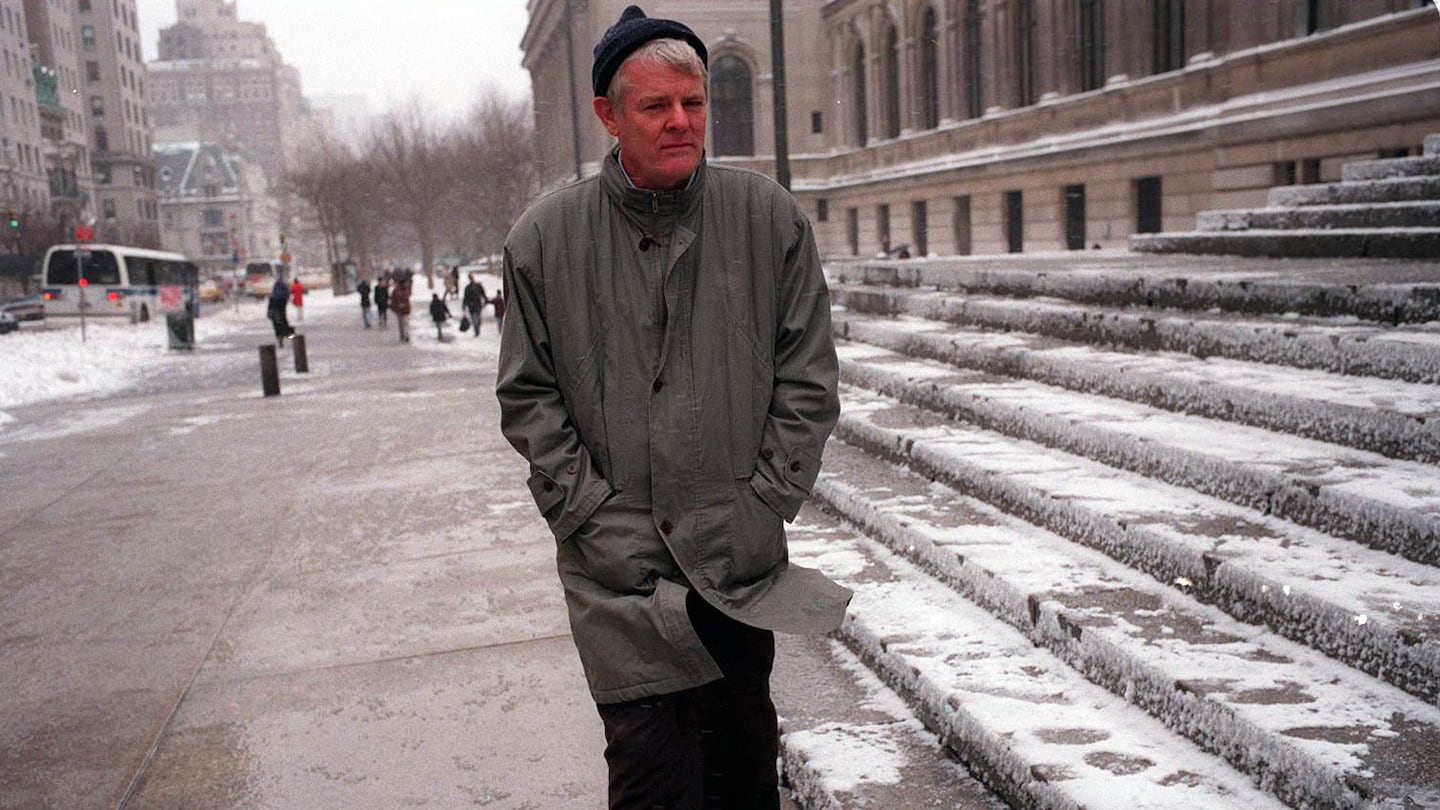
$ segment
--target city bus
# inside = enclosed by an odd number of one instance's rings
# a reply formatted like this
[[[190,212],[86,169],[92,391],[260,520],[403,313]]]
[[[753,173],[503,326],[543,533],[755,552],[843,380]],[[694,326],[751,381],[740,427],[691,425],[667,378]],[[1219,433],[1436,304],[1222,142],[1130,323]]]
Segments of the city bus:
[[[191,306],[193,310],[198,268],[181,254],[108,244],[79,245],[62,244],[51,247],[45,255],[42,270],[42,288],[47,316],[74,316],[80,314],[83,305],[85,315],[127,317],[133,322],[146,322],[155,314]]]

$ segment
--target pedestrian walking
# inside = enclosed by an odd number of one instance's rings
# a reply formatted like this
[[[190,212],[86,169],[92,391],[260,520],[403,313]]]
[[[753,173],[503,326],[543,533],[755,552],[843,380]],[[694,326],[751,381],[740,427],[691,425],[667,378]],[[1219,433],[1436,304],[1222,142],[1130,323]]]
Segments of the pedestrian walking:
[[[305,288],[302,282],[297,278],[291,285],[291,292],[293,304],[296,310],[296,322],[303,322]]]
[[[437,340],[440,342],[445,342],[443,326],[452,316],[446,304],[439,294],[432,293],[432,300],[429,306],[429,311],[437,329]]]
[[[704,161],[707,113],[706,47],[688,26],[628,6],[594,49],[593,110],[618,145],[605,156],[599,173],[541,198],[518,221],[505,241],[504,284],[517,310],[502,333],[497,384],[503,434],[529,462],[529,488],[557,543],[557,564],[579,657],[605,729],[610,808],[778,808],[777,723],[769,687],[776,631],[821,635],[840,627],[851,593],[818,572],[788,563],[783,523],[793,520],[817,478],[823,447],[839,415],[838,365],[831,332],[829,299],[811,224],[789,193],[764,176]]]
[[[502,290],[497,289],[496,295],[489,301],[497,321],[497,331],[502,330],[504,317],[506,306],[506,302]]]
[[[357,285],[357,291],[359,295],[362,315],[362,321],[365,329],[372,329],[371,316],[371,287],[366,279],[361,278]]]
[[[283,348],[285,339],[294,335],[295,331],[288,322],[287,309],[291,294],[290,285],[286,282],[284,271],[279,271],[276,275],[267,306],[267,315],[270,320],[275,331],[277,346]]]
[[[380,329],[385,329],[387,325],[387,318],[389,294],[389,278],[381,277],[376,283],[374,290],[374,296],[378,325]]]
[[[480,334],[481,316],[484,307],[487,302],[485,289],[474,273],[470,273],[462,295],[462,308],[465,312],[473,329],[474,336],[478,338]]]
[[[410,271],[404,271],[394,282],[388,300],[389,309],[395,314],[399,333],[399,342],[410,342],[409,319],[411,312],[411,303],[410,299],[412,287],[413,275]]]
[[[457,265],[451,268],[448,275],[447,286],[447,298],[453,295],[457,302],[460,300],[459,273],[459,266]]]

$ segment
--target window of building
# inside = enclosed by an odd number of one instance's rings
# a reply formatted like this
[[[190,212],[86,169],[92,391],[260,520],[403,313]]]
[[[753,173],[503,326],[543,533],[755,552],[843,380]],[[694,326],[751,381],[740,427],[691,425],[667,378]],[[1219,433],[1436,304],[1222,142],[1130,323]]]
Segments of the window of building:
[[[81,39],[82,47],[88,50],[93,50],[96,45],[95,30],[94,26],[84,24],[81,28]]]
[[[1294,185],[1297,181],[1297,165],[1295,161],[1278,161],[1272,164],[1272,171],[1271,186],[1283,186]]]
[[[752,90],[751,71],[744,61],[733,55],[724,55],[715,60],[710,67],[712,132],[713,148],[717,156],[754,155]]]
[[[888,254],[891,248],[890,209],[889,204],[880,204],[877,209],[877,239],[882,251]]]
[[[1153,8],[1153,39],[1154,73],[1161,73],[1181,69],[1184,65],[1186,56],[1185,49],[1185,31],[1184,0],[1155,0]]]
[[[811,130],[812,134],[819,134],[823,133],[823,114],[819,111],[812,111],[811,116]]]
[[[816,202],[816,218],[817,222],[824,222],[828,221],[828,200],[825,198],[819,198]]]
[[[867,76],[865,50],[863,44],[857,43],[853,60],[854,88],[854,101],[856,140],[857,145],[863,147],[868,143]]]
[[[203,210],[202,216],[204,225],[208,227],[223,227],[225,223],[223,210],[218,209],[208,208]]]
[[[882,55],[882,75],[884,84],[882,95],[885,129],[885,135],[890,138],[899,137],[901,130],[900,98],[901,94],[900,71],[900,47],[897,29],[892,23],[886,30]]]
[[[1004,192],[1004,224],[1008,253],[1023,253],[1023,238],[1024,234],[1023,219],[1024,210],[1022,192],[1018,190],[1013,190]]]
[[[1033,0],[1017,0],[1015,11],[1015,87],[1017,106],[1028,106],[1036,103],[1037,95],[1034,49],[1035,9]]]
[[[93,82],[97,82],[101,80],[100,64],[96,61],[86,61],[86,73],[87,81]]]
[[[954,248],[957,255],[969,255],[972,251],[971,210],[971,199],[969,195],[960,195],[953,198],[952,229],[954,236]]]
[[[939,126],[939,37],[936,13],[933,7],[926,7],[921,22],[920,58],[921,90],[920,96],[921,110],[921,125],[923,129],[933,129]]]
[[[83,12],[87,12],[91,11],[91,0],[78,0],[78,7],[79,11]]]
[[[966,107],[969,118],[982,117],[984,110],[982,64],[982,22],[980,0],[967,0],[965,23],[966,34],[965,39],[966,44],[965,65]]]
[[[919,257],[923,257],[929,254],[928,239],[928,207],[926,201],[921,200],[912,202],[912,233],[914,248],[912,255]]]
[[[116,218],[116,207],[115,200],[106,198],[102,202],[102,213],[104,218],[108,220],[112,220]]]
[[[1162,178],[1157,176],[1137,178],[1134,182],[1134,187],[1137,233],[1159,233],[1162,229]]]
[[[859,255],[859,231],[858,208],[847,208],[846,227],[847,239],[851,255]]]
[[[1086,198],[1085,185],[1067,185],[1063,190],[1063,197],[1065,232],[1065,245],[1068,250],[1083,250],[1086,246]]]
[[[1305,184],[1317,184],[1321,182],[1321,160],[1318,158],[1304,159],[1301,164],[1301,182]]]
[[[108,134],[104,126],[95,127],[95,146],[98,152],[108,152],[110,147],[108,138]]]
[[[1329,22],[1324,13],[1322,0],[1303,0],[1298,9],[1302,16],[1300,30],[1306,35],[1311,35],[1317,33],[1327,27]]]
[[[1104,0],[1080,0],[1079,6],[1080,66],[1081,91],[1097,90],[1105,84]]]

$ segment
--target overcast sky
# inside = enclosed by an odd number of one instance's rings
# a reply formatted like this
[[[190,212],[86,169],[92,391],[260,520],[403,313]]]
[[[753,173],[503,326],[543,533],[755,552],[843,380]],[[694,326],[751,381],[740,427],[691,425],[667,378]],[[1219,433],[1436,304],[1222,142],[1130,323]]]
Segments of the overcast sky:
[[[361,94],[368,96],[370,113],[378,114],[395,107],[413,92],[445,113],[461,116],[488,82],[513,98],[530,96],[529,74],[520,66],[520,42],[527,21],[526,0],[244,0],[239,0],[238,11],[241,20],[265,23],[284,59],[299,70],[306,96]],[[146,59],[157,58],[158,30],[176,22],[175,0],[137,0]]]

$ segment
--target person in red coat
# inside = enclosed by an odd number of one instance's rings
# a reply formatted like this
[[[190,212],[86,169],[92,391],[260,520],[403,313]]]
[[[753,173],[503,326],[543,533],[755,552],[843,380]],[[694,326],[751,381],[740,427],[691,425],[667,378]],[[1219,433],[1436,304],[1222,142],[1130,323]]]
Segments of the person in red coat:
[[[305,288],[298,278],[291,284],[291,292],[293,305],[296,309],[296,322],[303,322],[304,298]]]

